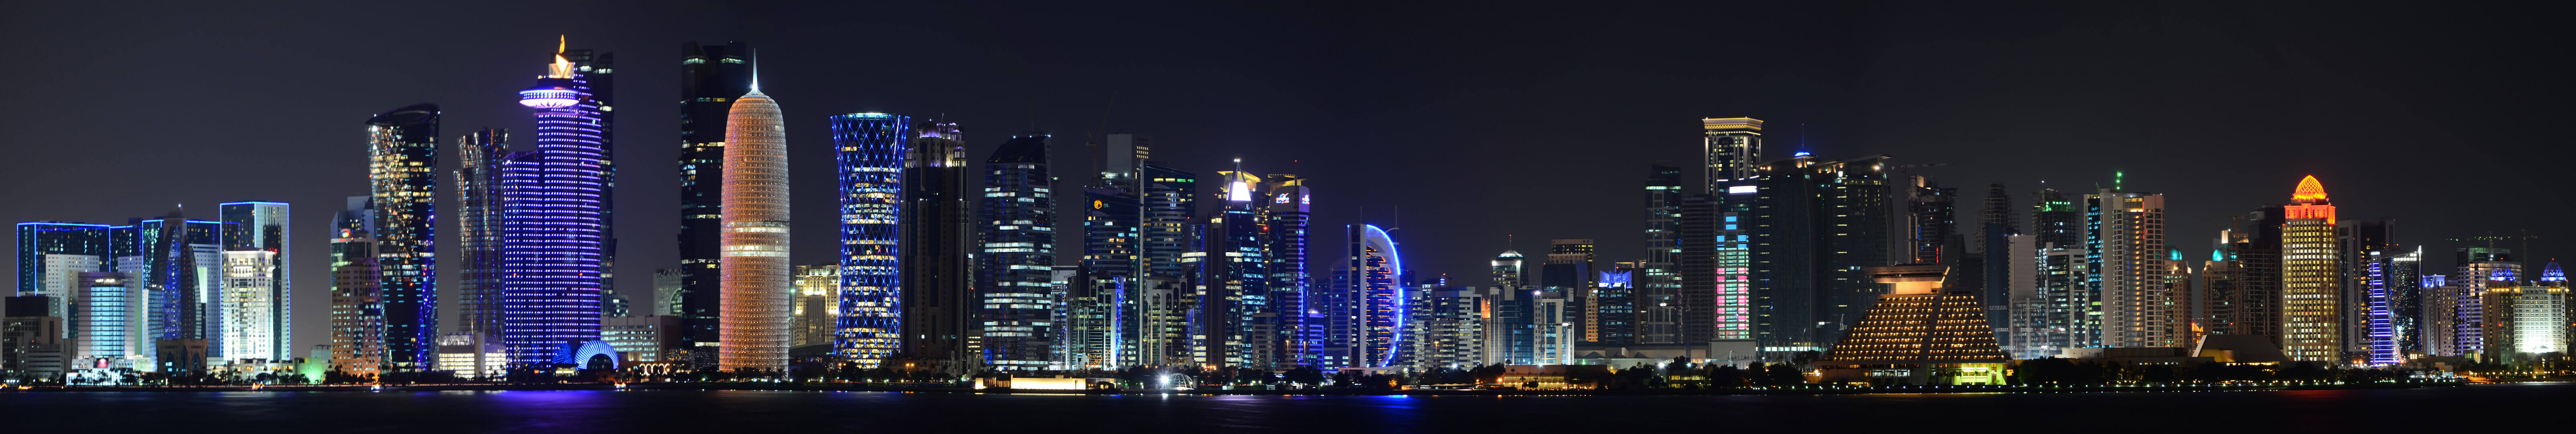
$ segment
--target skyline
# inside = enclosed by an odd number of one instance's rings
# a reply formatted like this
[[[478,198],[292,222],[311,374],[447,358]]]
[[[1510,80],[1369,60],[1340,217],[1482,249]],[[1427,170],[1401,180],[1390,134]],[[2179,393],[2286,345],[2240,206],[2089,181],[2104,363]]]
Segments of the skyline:
[[[246,84],[224,88],[160,89],[198,68],[123,68],[146,72],[116,80],[140,95],[178,95],[138,102],[116,93],[97,98],[64,98],[53,91],[104,87],[28,71],[5,72],[12,82],[63,84],[29,89],[34,98],[70,104],[12,114],[7,131],[30,143],[134,143],[144,152],[95,153],[92,146],[20,147],[27,154],[7,172],[14,185],[66,185],[60,179],[83,173],[131,173],[130,180],[67,183],[78,188],[14,188],[3,199],[43,207],[13,207],[0,216],[18,222],[54,220],[110,224],[164,214],[174,200],[190,206],[190,219],[211,218],[213,203],[252,200],[295,203],[304,234],[291,249],[302,288],[296,311],[321,312],[327,281],[327,237],[317,236],[341,197],[363,193],[360,170],[364,152],[354,127],[365,114],[419,102],[440,103],[450,136],[487,126],[517,130],[523,139],[535,137],[524,110],[502,95],[523,85],[555,34],[569,33],[577,46],[627,54],[624,97],[631,112],[617,128],[632,142],[619,151],[626,182],[615,201],[623,204],[617,289],[635,299],[649,292],[652,270],[677,263],[669,242],[675,235],[675,150],[663,145],[678,116],[665,103],[677,98],[673,44],[741,40],[765,48],[769,87],[790,111],[788,140],[802,180],[810,186],[829,174],[822,119],[831,114],[877,111],[918,115],[946,113],[968,131],[968,155],[985,155],[1005,137],[1026,129],[1056,133],[1062,173],[1080,173],[1089,154],[1071,151],[1085,133],[1134,132],[1155,135],[1160,158],[1202,175],[1215,172],[1227,158],[1242,157],[1252,172],[1304,174],[1324,196],[1314,206],[1318,231],[1363,221],[1351,217],[1366,207],[1370,223],[1396,227],[1393,209],[1409,207],[1417,228],[1400,229],[1396,237],[1418,259],[1406,266],[1473,282],[1486,258],[1505,249],[1502,234],[1534,240],[1509,247],[1536,252],[1550,238],[1599,238],[1603,261],[1640,260],[1644,255],[1636,210],[1647,164],[1655,160],[1691,161],[1698,149],[1690,118],[1748,116],[1773,122],[1773,142],[1761,160],[1777,160],[1802,143],[1820,157],[1846,159],[1886,152],[1900,164],[1951,163],[1918,171],[1960,188],[1998,180],[2010,183],[2018,207],[2025,207],[2038,179],[2056,179],[2075,194],[2119,171],[2136,190],[2169,194],[2174,204],[2173,244],[2202,256],[2225,217],[2262,205],[2277,205],[2295,179],[2312,173],[2332,185],[2346,216],[2356,219],[2398,218],[2400,244],[2433,246],[2434,252],[2481,244],[2439,241],[2444,238],[2528,229],[2541,236],[2530,253],[2511,242],[2501,244],[2537,264],[2567,229],[2540,225],[2544,216],[2565,214],[2564,194],[2508,180],[2541,179],[2532,172],[2441,164],[2424,167],[2403,147],[2365,158],[2312,151],[2338,145],[2341,133],[2401,143],[2408,133],[2365,128],[2393,120],[2379,115],[2320,120],[2355,108],[2300,111],[2303,122],[2248,128],[2226,116],[2185,119],[2062,114],[2056,110],[1909,107],[1938,95],[1831,89],[1850,85],[1881,90],[1904,88],[1866,78],[1880,68],[1834,69],[1842,60],[1796,62],[1835,72],[1822,75],[1842,85],[1815,84],[1802,90],[1820,100],[1858,99],[1853,105],[1798,101],[1800,89],[1756,89],[1739,104],[1716,83],[1674,87],[1675,91],[1615,99],[1586,95],[1632,93],[1634,87],[1594,93],[1571,87],[1513,90],[1507,80],[1459,70],[1452,80],[1419,80],[1461,93],[1407,92],[1376,104],[1347,104],[1363,97],[1306,97],[1291,88],[1373,81],[1342,77],[1303,82],[1289,75],[1234,77],[1253,89],[1245,100],[1304,103],[1359,112],[1319,115],[1291,109],[1212,110],[1195,103],[1234,99],[1222,92],[1193,99],[1193,86],[1215,79],[1175,64],[1160,77],[1198,77],[1168,86],[1099,86],[1084,86],[1080,77],[1016,83],[984,76],[935,79],[936,74],[877,67],[869,72],[917,75],[861,78],[862,85],[833,84],[841,70],[828,62],[857,48],[817,48],[830,38],[744,30],[709,35],[582,24],[526,27],[463,38],[442,47],[396,46],[367,54],[327,54],[285,62],[354,62],[358,71],[320,76],[280,73],[278,86],[262,85],[256,77],[228,77]],[[348,92],[297,95],[288,109],[267,110],[261,99],[316,79],[335,84],[344,75],[374,77],[400,63],[393,58],[459,65],[472,73],[418,75],[367,86],[323,86]],[[2156,144],[2152,126],[2209,127],[2211,137],[2235,134],[2253,137],[2149,148],[2149,155],[2045,147],[2034,143]],[[797,243],[796,264],[822,263],[831,257],[828,243],[815,243],[811,234],[828,234],[828,189],[806,188],[796,198],[807,242]],[[106,121],[141,107],[230,103],[250,104],[242,110],[210,110],[159,128],[119,128]],[[2494,147],[2468,138],[2506,133],[2480,131],[2463,134],[2457,143],[2426,142],[2425,148],[2494,153],[2472,159],[2499,161],[2554,161],[2566,151]],[[1950,134],[1930,124],[2011,130],[1988,144],[1969,138],[1921,145],[1920,137]],[[1375,50],[1322,44],[1287,56],[1307,60],[1366,57]],[[1491,204],[1527,204],[1535,197],[1568,205],[1543,209],[1562,213],[1492,213]],[[1216,70],[1255,69],[1280,61],[1218,57],[1207,64]],[[301,344],[319,343],[318,315],[298,315]],[[204,137],[257,137],[282,143],[273,147],[249,142],[206,147]],[[1446,98],[1505,98],[1494,94],[1537,96],[1536,101],[1503,104],[1493,101],[1441,103]],[[2204,161],[2217,149],[2247,150],[2241,161]],[[1389,82],[1346,87],[1351,96],[1404,86]],[[76,140],[36,125],[88,126]],[[1989,86],[1996,99],[2048,100]],[[2307,136],[2267,150],[2254,138]],[[12,34],[60,24],[9,21]],[[197,59],[203,70],[225,71],[231,59]],[[1547,106],[1586,107],[1619,106],[1599,112],[1517,108]],[[2123,94],[2118,86],[2072,86],[2058,89]],[[1692,73],[1695,68],[1658,65],[1646,75]],[[452,223],[441,222],[440,244],[456,247]],[[294,169],[245,173],[228,170],[262,164]],[[1447,161],[1449,167],[1428,170],[1396,162]],[[1123,67],[1089,65],[1075,70],[1099,76]],[[2530,205],[2519,212],[2482,212],[2495,204]],[[2527,114],[2480,112],[2501,120],[2548,113],[2539,109]],[[448,279],[438,300],[457,300],[454,279]],[[2394,114],[2415,111],[2406,105],[2368,104]],[[1803,82],[1809,78],[1755,79],[1755,85]],[[1564,126],[1526,131],[1491,128],[1497,125]],[[2262,112],[2249,106],[2211,109],[2220,114]],[[1442,113],[1455,118],[1408,116],[1407,108]],[[1994,157],[2016,153],[2058,153],[2024,160]],[[1248,38],[1271,28],[1216,32]],[[2245,93],[2295,98],[2306,90]],[[1882,54],[1881,63],[1931,54]],[[1569,141],[1598,153],[1564,153]],[[2248,81],[2280,84],[2293,81],[2285,75]],[[1938,82],[1938,69],[1910,80]],[[75,42],[60,38],[16,36],[21,40]],[[2347,78],[2384,86],[2414,83]],[[794,19],[774,11],[741,15]],[[1488,176],[1483,173],[1546,173],[1539,176]],[[453,197],[442,197],[439,209],[455,210]],[[996,62],[988,51],[971,57],[976,62]],[[1524,151],[1486,154],[1489,145]],[[1034,90],[1048,99],[1010,98]],[[442,274],[453,276],[453,261],[441,261]],[[1082,182],[1075,176],[1060,176],[1059,186]],[[910,87],[874,83],[943,82]],[[355,50],[302,49],[322,53],[360,53]],[[1979,115],[1974,123],[1962,122],[1963,111]],[[2160,104],[2181,104],[2182,97],[2167,96]],[[2134,165],[2102,162],[2133,157]],[[1325,247],[1315,254],[1327,258],[1337,249]],[[2169,78],[2170,88],[2195,87]],[[99,65],[120,60],[83,57]],[[2095,128],[2049,125],[2054,120]],[[176,182],[182,179],[221,179],[217,182]],[[1645,82],[1693,81],[1666,77]],[[2438,205],[2407,205],[2437,199]]]

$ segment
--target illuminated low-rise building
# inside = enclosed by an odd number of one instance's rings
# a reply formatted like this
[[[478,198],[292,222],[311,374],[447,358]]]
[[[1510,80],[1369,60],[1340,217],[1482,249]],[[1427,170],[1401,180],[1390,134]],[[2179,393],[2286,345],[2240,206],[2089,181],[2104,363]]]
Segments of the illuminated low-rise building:
[[[510,361],[507,347],[496,341],[487,340],[484,335],[476,333],[450,333],[441,336],[438,342],[438,352],[437,363],[440,369],[454,373],[458,378],[483,380],[503,378]]]
[[[1976,287],[1947,287],[1947,275],[1958,267],[1956,258],[1946,258],[1942,264],[1909,264],[1866,269],[1878,281],[1892,285],[1845,336],[1813,365],[1822,370],[1822,382],[1923,385],[2002,384],[2008,357],[2001,351],[1984,316],[1983,300]],[[1964,246],[1954,240],[1950,246]]]

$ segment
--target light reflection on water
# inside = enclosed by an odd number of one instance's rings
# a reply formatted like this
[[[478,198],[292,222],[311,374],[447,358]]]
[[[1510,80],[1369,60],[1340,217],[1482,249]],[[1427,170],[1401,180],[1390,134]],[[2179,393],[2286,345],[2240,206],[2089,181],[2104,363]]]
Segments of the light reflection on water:
[[[21,428],[96,428],[111,420],[116,431],[155,432],[204,429],[210,425],[352,432],[666,432],[674,430],[725,432],[819,429],[823,432],[979,432],[983,430],[1079,429],[1358,432],[1730,430],[1925,429],[1924,420],[1976,420],[2032,426],[2088,426],[2134,420],[2142,411],[2195,420],[2242,420],[2300,431],[2430,429],[2450,421],[2432,408],[2477,408],[2490,414],[2547,414],[2576,388],[2568,383],[2423,389],[2262,392],[2029,394],[1902,394],[1822,396],[1458,396],[1032,395],[874,392],[648,391],[242,392],[204,393],[162,392],[0,393],[0,422],[16,433]]]

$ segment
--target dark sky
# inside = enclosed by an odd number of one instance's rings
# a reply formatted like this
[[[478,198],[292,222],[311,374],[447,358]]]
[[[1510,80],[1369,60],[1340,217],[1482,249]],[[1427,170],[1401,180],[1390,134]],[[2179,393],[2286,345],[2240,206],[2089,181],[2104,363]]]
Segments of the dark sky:
[[[2116,3],[1999,7],[1938,3],[1850,6],[1788,2],[1561,3],[1227,2],[1116,6],[1088,3],[887,2],[826,5],[527,1],[515,2],[186,2],[157,6],[80,2],[14,2],[0,7],[0,37],[22,47],[0,74],[15,104],[0,104],[2,221],[120,222],[185,204],[193,217],[211,218],[216,202],[270,199],[294,204],[298,343],[325,342],[327,221],[345,196],[365,193],[363,122],[370,114],[421,101],[445,106],[443,143],[483,125],[527,131],[533,118],[514,98],[540,72],[557,36],[617,55],[619,289],[643,298],[653,269],[675,266],[677,49],[682,42],[749,41],[761,50],[764,91],[782,102],[794,148],[799,262],[830,260],[833,200],[825,116],[874,110],[961,121],[976,159],[1019,130],[1055,131],[1058,176],[1078,180],[1090,167],[1079,137],[1102,130],[1155,134],[1158,158],[1210,177],[1240,156],[1249,171],[1309,175],[1319,204],[1317,261],[1338,255],[1342,223],[1395,221],[1412,270],[1474,279],[1511,234],[1522,252],[1539,253],[1549,237],[1598,238],[1606,261],[1642,257],[1642,176],[1652,160],[1695,160],[1698,117],[1750,116],[1767,120],[1772,159],[1801,142],[1823,158],[1889,153],[1903,163],[1948,163],[1919,170],[1977,197],[1987,181],[2007,181],[2021,206],[2040,181],[2077,191],[2125,170],[2130,189],[2168,193],[2170,241],[2199,256],[2230,215],[2285,200],[2301,175],[2319,175],[2347,219],[2400,218],[2400,243],[2428,245],[2446,267],[2452,237],[2531,230],[2542,258],[2572,236],[2562,165],[2572,153],[2554,130],[2568,117],[2567,36],[2551,12],[2492,5],[2469,8]]]

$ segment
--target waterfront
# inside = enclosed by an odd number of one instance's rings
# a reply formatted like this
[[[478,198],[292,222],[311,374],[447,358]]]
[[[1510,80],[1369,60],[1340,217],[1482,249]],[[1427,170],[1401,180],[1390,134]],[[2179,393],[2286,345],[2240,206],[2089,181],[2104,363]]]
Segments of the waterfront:
[[[1413,396],[1065,395],[863,392],[702,391],[219,392],[213,393],[132,392],[0,393],[0,425],[14,429],[76,429],[110,419],[139,432],[192,429],[219,422],[222,426],[336,432],[622,432],[806,430],[857,432],[914,429],[967,432],[1071,427],[1128,430],[1202,429],[1325,432],[1453,432],[1458,431],[1759,429],[1804,431],[2097,428],[2118,431],[2220,426],[2294,432],[2430,429],[2457,422],[2456,415],[2435,408],[2476,409],[2483,414],[2550,414],[2576,387],[2566,382],[2402,389],[2145,393],[1779,395],[1685,396]],[[2153,425],[2134,422],[2145,414],[2162,414]]]

